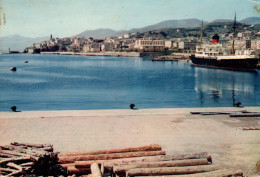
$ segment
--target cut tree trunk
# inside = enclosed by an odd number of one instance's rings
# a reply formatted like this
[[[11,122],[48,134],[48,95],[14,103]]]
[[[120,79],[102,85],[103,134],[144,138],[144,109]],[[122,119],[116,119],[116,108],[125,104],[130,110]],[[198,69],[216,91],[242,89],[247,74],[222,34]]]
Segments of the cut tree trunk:
[[[11,143],[12,145],[19,146],[25,146],[30,147],[41,148],[48,147],[52,147],[52,145],[50,144],[38,144],[26,143],[22,143],[15,142]]]
[[[217,170],[218,168],[212,165],[206,165],[204,166],[198,166],[180,167],[169,167],[151,168],[141,168],[131,169],[126,172],[126,176],[141,176],[160,175],[173,175],[190,174],[207,172]]]
[[[137,147],[133,147],[118,149],[102,150],[97,151],[81,152],[72,153],[62,154],[59,155],[60,157],[65,156],[71,156],[88,155],[92,155],[103,154],[118,153],[129,152],[133,152],[150,151],[161,151],[161,149],[162,149],[160,145],[154,144],[153,145]]]
[[[201,153],[199,153],[180,155],[166,155],[158,156],[142,157],[130,158],[118,159],[104,162],[102,165],[101,170],[103,174],[106,171],[112,172],[113,170],[113,166],[118,165],[127,165],[144,162],[149,162],[164,161],[179,160],[190,159],[194,159],[207,158],[210,163],[212,163],[212,161],[211,156],[207,155],[209,154],[205,152]]]
[[[114,173],[121,173],[125,172],[130,169],[139,168],[150,168],[163,167],[167,167],[184,166],[189,166],[204,165],[208,165],[209,163],[207,159],[205,158],[203,159],[195,159],[183,160],[169,161],[151,162],[146,162],[129,165],[114,166],[113,169]]]
[[[67,174],[70,175],[74,174],[77,175],[81,175],[86,174],[90,172],[90,168],[77,168],[74,166],[69,166],[67,169]]]
[[[75,163],[69,163],[67,164],[59,164],[62,168],[66,169],[70,166],[75,166]],[[77,167],[76,166],[76,168],[77,168]],[[84,168],[84,167],[83,166],[83,168]]]
[[[75,167],[80,168],[84,168],[92,166],[91,165],[91,164],[96,163],[98,163],[100,165],[107,160],[97,160],[95,161],[75,161]]]
[[[1,168],[0,166],[0,172],[3,172],[1,171],[6,172],[13,172],[18,171],[13,169],[7,168]]]
[[[24,171],[24,168],[19,165],[18,165],[14,163],[11,163],[11,162],[6,165],[9,167],[11,167],[16,169],[20,171]]]
[[[7,158],[3,160],[0,161],[0,164],[2,164],[10,162],[26,161],[28,161],[32,158],[28,157],[16,157],[14,158]]]
[[[114,159],[125,158],[134,157],[149,156],[164,155],[167,153],[164,151],[147,151],[143,152],[130,152],[122,153],[106,154],[94,155],[90,155],[72,156],[65,156],[59,157],[59,163],[72,163],[76,161],[80,161],[95,160],[107,160]]]
[[[91,171],[92,177],[101,177],[102,176],[101,173],[100,169],[97,163],[93,163],[91,166]]]
[[[237,171],[228,170],[224,169],[225,170],[220,169],[222,170],[217,170],[213,171],[200,173],[189,175],[181,175],[181,177],[203,177],[201,176],[206,177],[244,177],[243,174],[243,172],[239,170]],[[176,177],[176,175],[167,175],[167,177]]]

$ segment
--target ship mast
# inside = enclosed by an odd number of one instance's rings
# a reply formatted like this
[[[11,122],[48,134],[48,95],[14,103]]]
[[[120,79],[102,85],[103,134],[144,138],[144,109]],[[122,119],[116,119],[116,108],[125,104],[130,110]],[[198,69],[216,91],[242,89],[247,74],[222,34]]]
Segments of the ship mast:
[[[201,29],[200,42],[200,47],[202,47],[202,43],[203,35],[203,21],[202,19]]]
[[[232,28],[233,28],[233,33],[232,42],[232,46],[231,53],[234,54],[235,54],[235,49],[234,44],[235,46],[235,40],[236,30],[238,27],[236,25],[236,14],[235,12],[234,24]]]

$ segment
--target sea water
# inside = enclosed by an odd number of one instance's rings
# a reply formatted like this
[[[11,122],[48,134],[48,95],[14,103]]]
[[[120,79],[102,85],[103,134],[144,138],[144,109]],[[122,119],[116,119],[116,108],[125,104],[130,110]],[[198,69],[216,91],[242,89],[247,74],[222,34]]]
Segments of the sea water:
[[[181,61],[152,61],[151,58],[131,57],[89,56],[67,55],[46,55],[11,54],[7,55],[0,55],[0,111],[10,111],[10,106],[16,106],[18,110],[24,111],[39,110],[80,110],[103,109],[129,109],[129,104],[135,104],[136,108],[142,109],[147,108],[171,108],[194,107],[232,107],[237,102],[241,102],[243,106],[260,106],[260,70],[253,72],[234,71],[193,66],[190,63]],[[10,67],[17,67],[17,71],[10,71]]]

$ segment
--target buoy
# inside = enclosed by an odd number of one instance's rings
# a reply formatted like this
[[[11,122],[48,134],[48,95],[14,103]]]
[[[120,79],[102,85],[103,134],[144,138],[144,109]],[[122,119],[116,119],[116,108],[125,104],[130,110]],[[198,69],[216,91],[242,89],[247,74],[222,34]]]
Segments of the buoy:
[[[16,71],[18,69],[15,67],[11,67],[10,70],[12,71]]]

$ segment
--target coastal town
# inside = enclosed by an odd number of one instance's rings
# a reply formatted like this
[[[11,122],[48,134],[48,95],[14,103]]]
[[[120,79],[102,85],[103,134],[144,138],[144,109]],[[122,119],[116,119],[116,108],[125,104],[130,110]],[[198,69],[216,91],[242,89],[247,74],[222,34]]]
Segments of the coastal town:
[[[0,0],[0,160],[0,177],[22,176],[98,177],[260,177],[260,0],[192,0],[188,1],[172,0],[133,0],[129,1],[121,0],[37,0]]]
[[[189,28],[176,28],[157,30],[145,32],[127,33],[118,36],[101,38],[85,37],[74,37],[56,38],[51,35],[49,39],[39,43],[35,43],[31,46],[26,48],[23,52],[32,54],[37,53],[77,54],[86,55],[101,55],[124,56],[151,56],[166,55],[174,53],[186,53],[190,54],[195,52],[196,46],[203,42],[203,44],[211,43],[212,37],[217,37],[224,48],[231,50],[233,34],[232,28],[233,22],[219,22],[206,25],[205,27]],[[235,49],[240,50],[251,49],[256,51],[260,49],[260,27],[257,25],[238,24],[239,28],[235,37]],[[203,37],[201,40],[201,31],[203,29]]]

